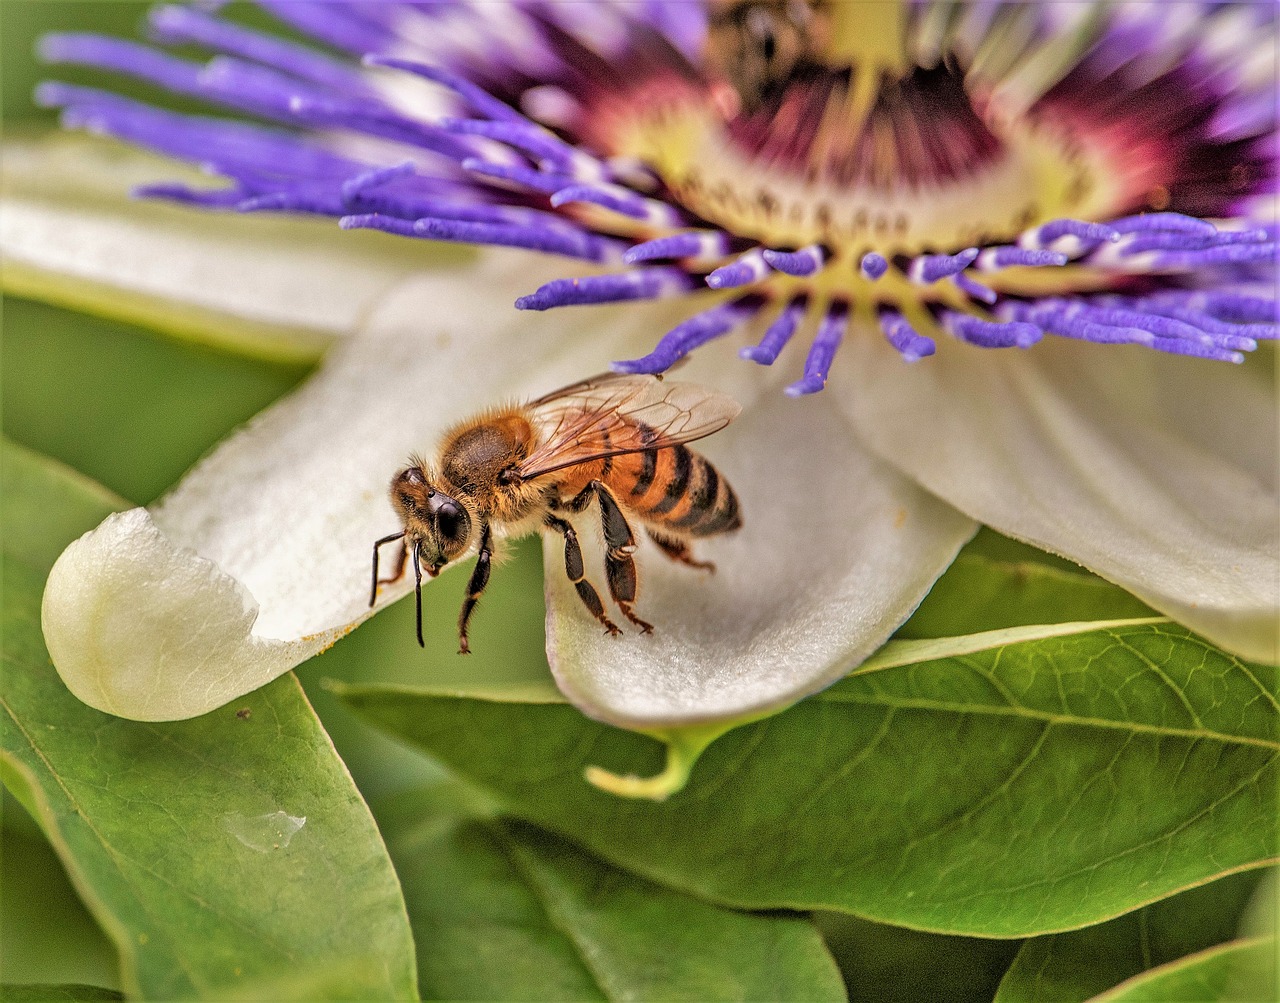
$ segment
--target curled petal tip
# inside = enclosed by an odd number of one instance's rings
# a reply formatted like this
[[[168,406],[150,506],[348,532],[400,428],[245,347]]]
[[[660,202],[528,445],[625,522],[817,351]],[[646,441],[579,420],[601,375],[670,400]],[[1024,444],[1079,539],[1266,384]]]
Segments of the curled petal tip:
[[[274,641],[251,634],[259,606],[244,586],[210,561],[172,543],[156,526],[147,510],[138,508],[110,516],[100,526],[71,544],[53,565],[42,602],[42,623],[49,654],[66,685],[78,698],[97,709],[135,720],[179,720],[203,714],[264,684],[330,643],[341,633],[291,641]]]

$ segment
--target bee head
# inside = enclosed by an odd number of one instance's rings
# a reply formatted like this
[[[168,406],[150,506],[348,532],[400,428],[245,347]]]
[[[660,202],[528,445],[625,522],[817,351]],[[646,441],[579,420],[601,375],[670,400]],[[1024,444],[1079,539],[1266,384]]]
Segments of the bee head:
[[[817,59],[828,29],[825,3],[820,0],[718,0],[711,5],[711,16],[705,55],[714,74],[730,83],[737,92],[743,106],[749,110],[758,107],[764,99],[786,85],[793,75]]]
[[[404,522],[406,542],[411,553],[416,551],[423,571],[432,576],[437,575],[445,565],[461,556],[467,548],[471,533],[471,517],[465,504],[439,490],[428,470],[421,464],[415,462],[397,474],[391,484],[391,501]]]

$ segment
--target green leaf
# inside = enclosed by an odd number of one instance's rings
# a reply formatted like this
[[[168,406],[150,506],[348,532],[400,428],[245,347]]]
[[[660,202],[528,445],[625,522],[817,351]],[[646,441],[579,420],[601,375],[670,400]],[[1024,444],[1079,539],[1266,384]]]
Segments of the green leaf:
[[[124,999],[123,995],[117,991],[91,985],[77,984],[33,984],[1,983],[0,988],[0,999],[12,1003],[55,1003],[62,1001],[69,1003],[120,1000]]]
[[[1097,1003],[1172,1003],[1177,1000],[1192,1003],[1251,1003],[1277,999],[1277,941],[1270,936],[1223,944],[1146,972],[1093,999]]]
[[[4,620],[3,729],[0,768],[5,783],[40,823],[89,908],[120,950],[122,986],[130,996],[226,998],[244,983],[302,969],[348,965],[363,971],[358,996],[412,998],[416,995],[413,946],[399,888],[372,818],[292,676],[198,720],[162,725],[125,721],[94,711],[69,695],[46,657],[39,626],[39,601],[48,561],[75,531],[90,527],[121,503],[42,458],[6,443],[3,449]]]
[[[1276,796],[1280,769],[1275,669],[1246,663],[1165,622],[1127,621],[1092,630],[1080,625],[966,654],[860,672],[779,715],[729,733],[702,755],[685,790],[662,805],[628,802],[589,789],[581,778],[588,764],[647,776],[657,770],[661,750],[647,739],[591,722],[564,705],[514,705],[367,686],[345,690],[345,700],[371,721],[419,745],[502,799],[519,815],[568,836],[611,862],[673,887],[746,908],[830,908],[922,930],[996,937],[1029,936],[1096,923],[1233,871],[1262,865],[1276,857]],[[1045,633],[1038,627],[991,636]]]
[[[811,923],[794,915],[754,915],[721,908],[621,872],[552,835],[522,823],[488,817],[486,805],[440,803],[453,792],[448,784],[398,798],[394,813],[378,812],[403,884],[419,952],[419,978],[424,998],[483,999],[844,1000],[845,994],[838,970]]]
[[[987,556],[972,544],[964,549],[948,571],[938,580],[914,614],[896,633],[897,638],[940,638],[1023,625],[1149,617],[1157,614],[1123,589],[1081,569],[1065,569],[1026,559],[1011,560]]]
[[[26,811],[6,791],[3,796],[3,829],[0,836],[0,978],[6,983],[85,983],[113,990],[119,986],[118,965],[114,948],[82,904],[52,848]]]
[[[1139,973],[1224,942],[1236,936],[1246,906],[1262,875],[1254,871],[1234,875],[1155,903],[1105,923],[1070,932],[1031,939],[1024,944],[1000,984],[995,1003],[1071,1003],[1083,1001]]]

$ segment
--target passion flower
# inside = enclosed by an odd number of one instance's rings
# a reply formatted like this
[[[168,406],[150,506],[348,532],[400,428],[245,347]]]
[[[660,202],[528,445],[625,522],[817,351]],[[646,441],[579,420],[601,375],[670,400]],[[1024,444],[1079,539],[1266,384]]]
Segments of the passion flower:
[[[1227,366],[1275,335],[1273,7],[1249,4],[778,3],[263,3],[316,46],[281,40],[196,8],[158,7],[149,23],[157,42],[212,51],[199,62],[124,40],[62,34],[44,40],[46,57],[117,71],[233,112],[235,117],[180,114],[99,90],[50,82],[39,93],[73,126],[102,132],[202,166],[225,185],[147,184],[143,193],[210,210],[306,213],[414,239],[506,246],[518,254],[403,282],[370,300],[365,322],[309,385],[216,451],[155,508],[114,518],[64,553],[45,596],[44,625],[54,661],[77,694],[120,715],[156,718],[196,715],[263,682],[324,647],[367,615],[367,544],[395,527],[382,493],[390,471],[452,421],[505,396],[534,396],[613,361],[625,371],[658,372],[691,354],[690,376],[735,393],[748,411],[707,447],[744,498],[744,530],[712,556],[721,571],[710,584],[659,568],[645,610],[664,630],[623,644],[599,636],[557,574],[548,575],[548,655],[562,691],[591,715],[647,730],[734,720],[776,709],[838,678],[890,635],[980,522],[1081,562],[1234,652],[1274,660],[1279,583],[1274,389],[1263,372]],[[76,243],[64,228],[42,246],[46,269]],[[299,252],[246,239],[245,256],[276,260]],[[117,274],[107,253],[98,280],[135,282],[138,254]],[[715,338],[773,369],[726,365]],[[10,222],[9,254],[23,257],[23,235]],[[202,214],[189,218],[197,265]]]

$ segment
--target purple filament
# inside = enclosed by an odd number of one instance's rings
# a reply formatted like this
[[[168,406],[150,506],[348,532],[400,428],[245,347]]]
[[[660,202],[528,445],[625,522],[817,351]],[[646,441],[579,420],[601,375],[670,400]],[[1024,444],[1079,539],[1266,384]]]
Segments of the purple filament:
[[[1242,323],[1271,322],[1280,317],[1280,303],[1273,299],[1236,292],[1189,290],[1170,290],[1152,294],[1144,298],[1143,303],[1182,305],[1202,311],[1217,319]]]
[[[234,176],[247,170],[280,173],[286,170],[305,175],[339,178],[366,169],[361,165],[294,138],[291,134],[267,127],[223,119],[188,116],[162,110],[106,93],[60,83],[45,83],[37,87],[36,100],[44,106],[66,106],[62,116],[65,126],[81,125],[177,157],[208,165]]]
[[[908,273],[912,281],[919,284],[930,284],[941,279],[957,274],[973,263],[980,253],[978,248],[969,248],[953,255],[923,255],[916,258],[909,266]]]
[[[764,305],[764,298],[753,294],[749,294],[729,303],[721,304],[688,318],[664,335],[652,352],[642,358],[615,362],[611,367],[615,372],[630,373],[655,373],[662,372],[693,350],[727,333],[754,315]]]
[[[1086,319],[1109,326],[1134,328],[1146,331],[1157,337],[1190,341],[1207,345],[1214,344],[1215,337],[1210,333],[1178,319],[1135,310],[1127,310],[1109,306],[1081,305],[1076,309],[1078,314]]]
[[[579,165],[595,161],[563,141],[547,130],[529,121],[525,121],[445,118],[439,123],[442,128],[462,134],[475,135],[501,142],[537,159],[549,161],[559,169],[573,173],[579,172]]]
[[[1150,213],[1121,218],[1110,222],[1108,226],[1117,233],[1142,233],[1152,231],[1177,231],[1191,233],[1212,234],[1217,232],[1215,225],[1205,220],[1176,213]]]
[[[169,44],[188,42],[275,67],[295,77],[352,94],[371,96],[368,81],[356,71],[312,49],[209,16],[197,8],[167,5],[152,9],[149,16],[152,38]]]
[[[287,98],[287,111],[290,118],[307,125],[328,128],[344,128],[400,142],[435,152],[454,160],[462,160],[475,152],[452,134],[435,126],[403,117],[383,107],[326,96],[293,95]]]
[[[944,326],[959,340],[984,348],[1001,348],[1012,347],[1027,348],[1042,339],[1044,332],[1037,325],[1022,321],[1000,322],[987,321],[953,311],[946,311],[943,315]]]
[[[435,82],[456,93],[476,112],[491,119],[525,124],[529,121],[524,115],[492,96],[480,86],[445,68],[392,57],[373,55],[364,57],[364,65],[402,70]]]
[[[848,306],[843,303],[834,303],[823,318],[805,361],[803,377],[785,388],[787,396],[797,397],[818,392],[825,388],[831,365],[843,340],[849,317]]]
[[[572,184],[555,192],[551,197],[551,204],[556,207],[569,203],[578,202],[590,203],[631,218],[647,221],[659,225],[674,225],[679,219],[667,204],[653,201],[622,186],[610,184]]]
[[[545,284],[532,294],[521,297],[515,302],[517,309],[544,310],[567,305],[578,305],[658,298],[690,291],[694,281],[683,269],[659,266],[621,273],[570,279],[557,279]]]
[[[763,365],[771,365],[794,334],[808,307],[808,296],[800,293],[788,303],[769,326],[758,345],[745,347],[739,351],[739,357]]]
[[[1176,319],[1210,334],[1228,336],[1248,340],[1274,340],[1280,337],[1280,323],[1250,323],[1232,324],[1192,308],[1144,301],[1139,299],[1118,299],[1118,305],[1126,308],[1149,311]]]
[[[988,272],[1016,266],[1028,267],[1057,266],[1065,265],[1069,260],[1067,254],[1040,249],[1027,249],[1011,246],[998,246],[984,249],[977,255],[976,266],[979,270]]]
[[[402,236],[417,237],[413,221],[379,214],[348,215],[340,218],[338,222],[340,227],[345,230],[360,229],[374,229]]]
[[[344,182],[342,186],[342,193],[345,199],[355,199],[366,192],[394,180],[415,175],[416,169],[412,162],[404,162],[393,166],[368,170]]]
[[[729,242],[723,231],[700,231],[675,234],[657,238],[634,246],[627,251],[623,259],[625,263],[632,264],[659,259],[671,259],[720,257],[727,253]]]
[[[443,241],[523,248],[596,262],[602,261],[605,255],[605,241],[596,235],[581,231],[574,232],[566,227],[531,226],[506,223],[479,222],[436,218],[426,218],[414,221],[413,230],[415,235]]]
[[[1244,231],[1221,231],[1211,234],[1189,233],[1181,231],[1160,231],[1138,236],[1126,243],[1118,252],[1122,257],[1153,250],[1202,250],[1207,248],[1240,244],[1258,244],[1267,241],[1269,235],[1264,228]]]
[[[962,291],[975,300],[988,304],[993,304],[998,300],[998,295],[995,291],[971,278],[964,272],[960,272],[952,277],[953,283]]]
[[[162,86],[168,90],[283,123],[344,127],[415,145],[458,159],[471,152],[454,136],[437,127],[405,117],[376,101],[349,97],[328,88],[319,88],[308,81],[232,57],[217,56],[206,65],[181,60],[136,43],[86,34],[46,35],[40,42],[40,55],[49,61],[74,63],[112,70]]]
[[[756,248],[747,252],[731,263],[713,270],[706,278],[706,285],[713,289],[733,288],[752,283],[764,278],[768,273],[768,267],[760,250]]]
[[[889,263],[883,256],[875,252],[867,252],[861,259],[859,268],[862,275],[869,280],[874,281],[880,279],[888,271]]]
[[[821,268],[827,259],[826,251],[821,245],[813,244],[793,252],[786,252],[769,249],[763,250],[763,258],[768,265],[776,270],[792,276],[805,277],[813,274]]]
[[[241,203],[244,195],[236,189],[204,190],[196,190],[182,184],[170,183],[151,184],[133,188],[133,194],[140,198],[156,198],[209,209],[233,209]]]
[[[278,190],[244,199],[236,203],[234,209],[243,212],[271,211],[282,212],[299,212],[326,215],[340,215],[344,210],[344,203],[339,192],[331,186],[296,185],[289,189]]]
[[[199,96],[203,93],[198,80],[200,66],[157,51],[136,42],[84,33],[56,33],[43,36],[37,44],[38,55],[45,62],[85,65],[114,71],[159,85],[176,93],[191,96]]]
[[[462,160],[462,167],[473,174],[508,183],[515,187],[529,189],[549,196],[576,183],[575,179],[566,175],[549,173],[532,168],[519,165],[500,164],[478,158],[470,157]]]
[[[1196,268],[1208,265],[1233,264],[1244,264],[1263,261],[1273,261],[1277,259],[1277,244],[1271,243],[1231,244],[1197,250],[1163,252],[1155,252],[1155,268]]]
[[[1165,352],[1240,363],[1243,359],[1241,353],[1221,343],[1235,338],[1178,337],[1154,333],[1148,323],[1125,323],[1129,318],[1142,319],[1142,314],[1094,307],[1086,303],[1057,300],[1034,305],[1016,304],[1010,306],[1009,314],[1034,323],[1056,335],[1102,344],[1137,344]]]
[[[382,26],[362,18],[345,4],[300,2],[296,0],[260,0],[261,4],[280,20],[299,29],[304,33],[354,55],[385,49],[395,44],[396,38]]]
[[[930,338],[919,334],[899,312],[885,308],[880,314],[879,323],[882,331],[887,340],[903,357],[908,362],[914,362],[920,359],[934,354],[936,350],[935,342]]]
[[[1083,241],[1096,242],[1114,242],[1120,239],[1120,232],[1110,226],[1071,219],[1060,219],[1050,221],[1026,233],[1022,239],[1031,247],[1048,245],[1065,236],[1071,236]]]

